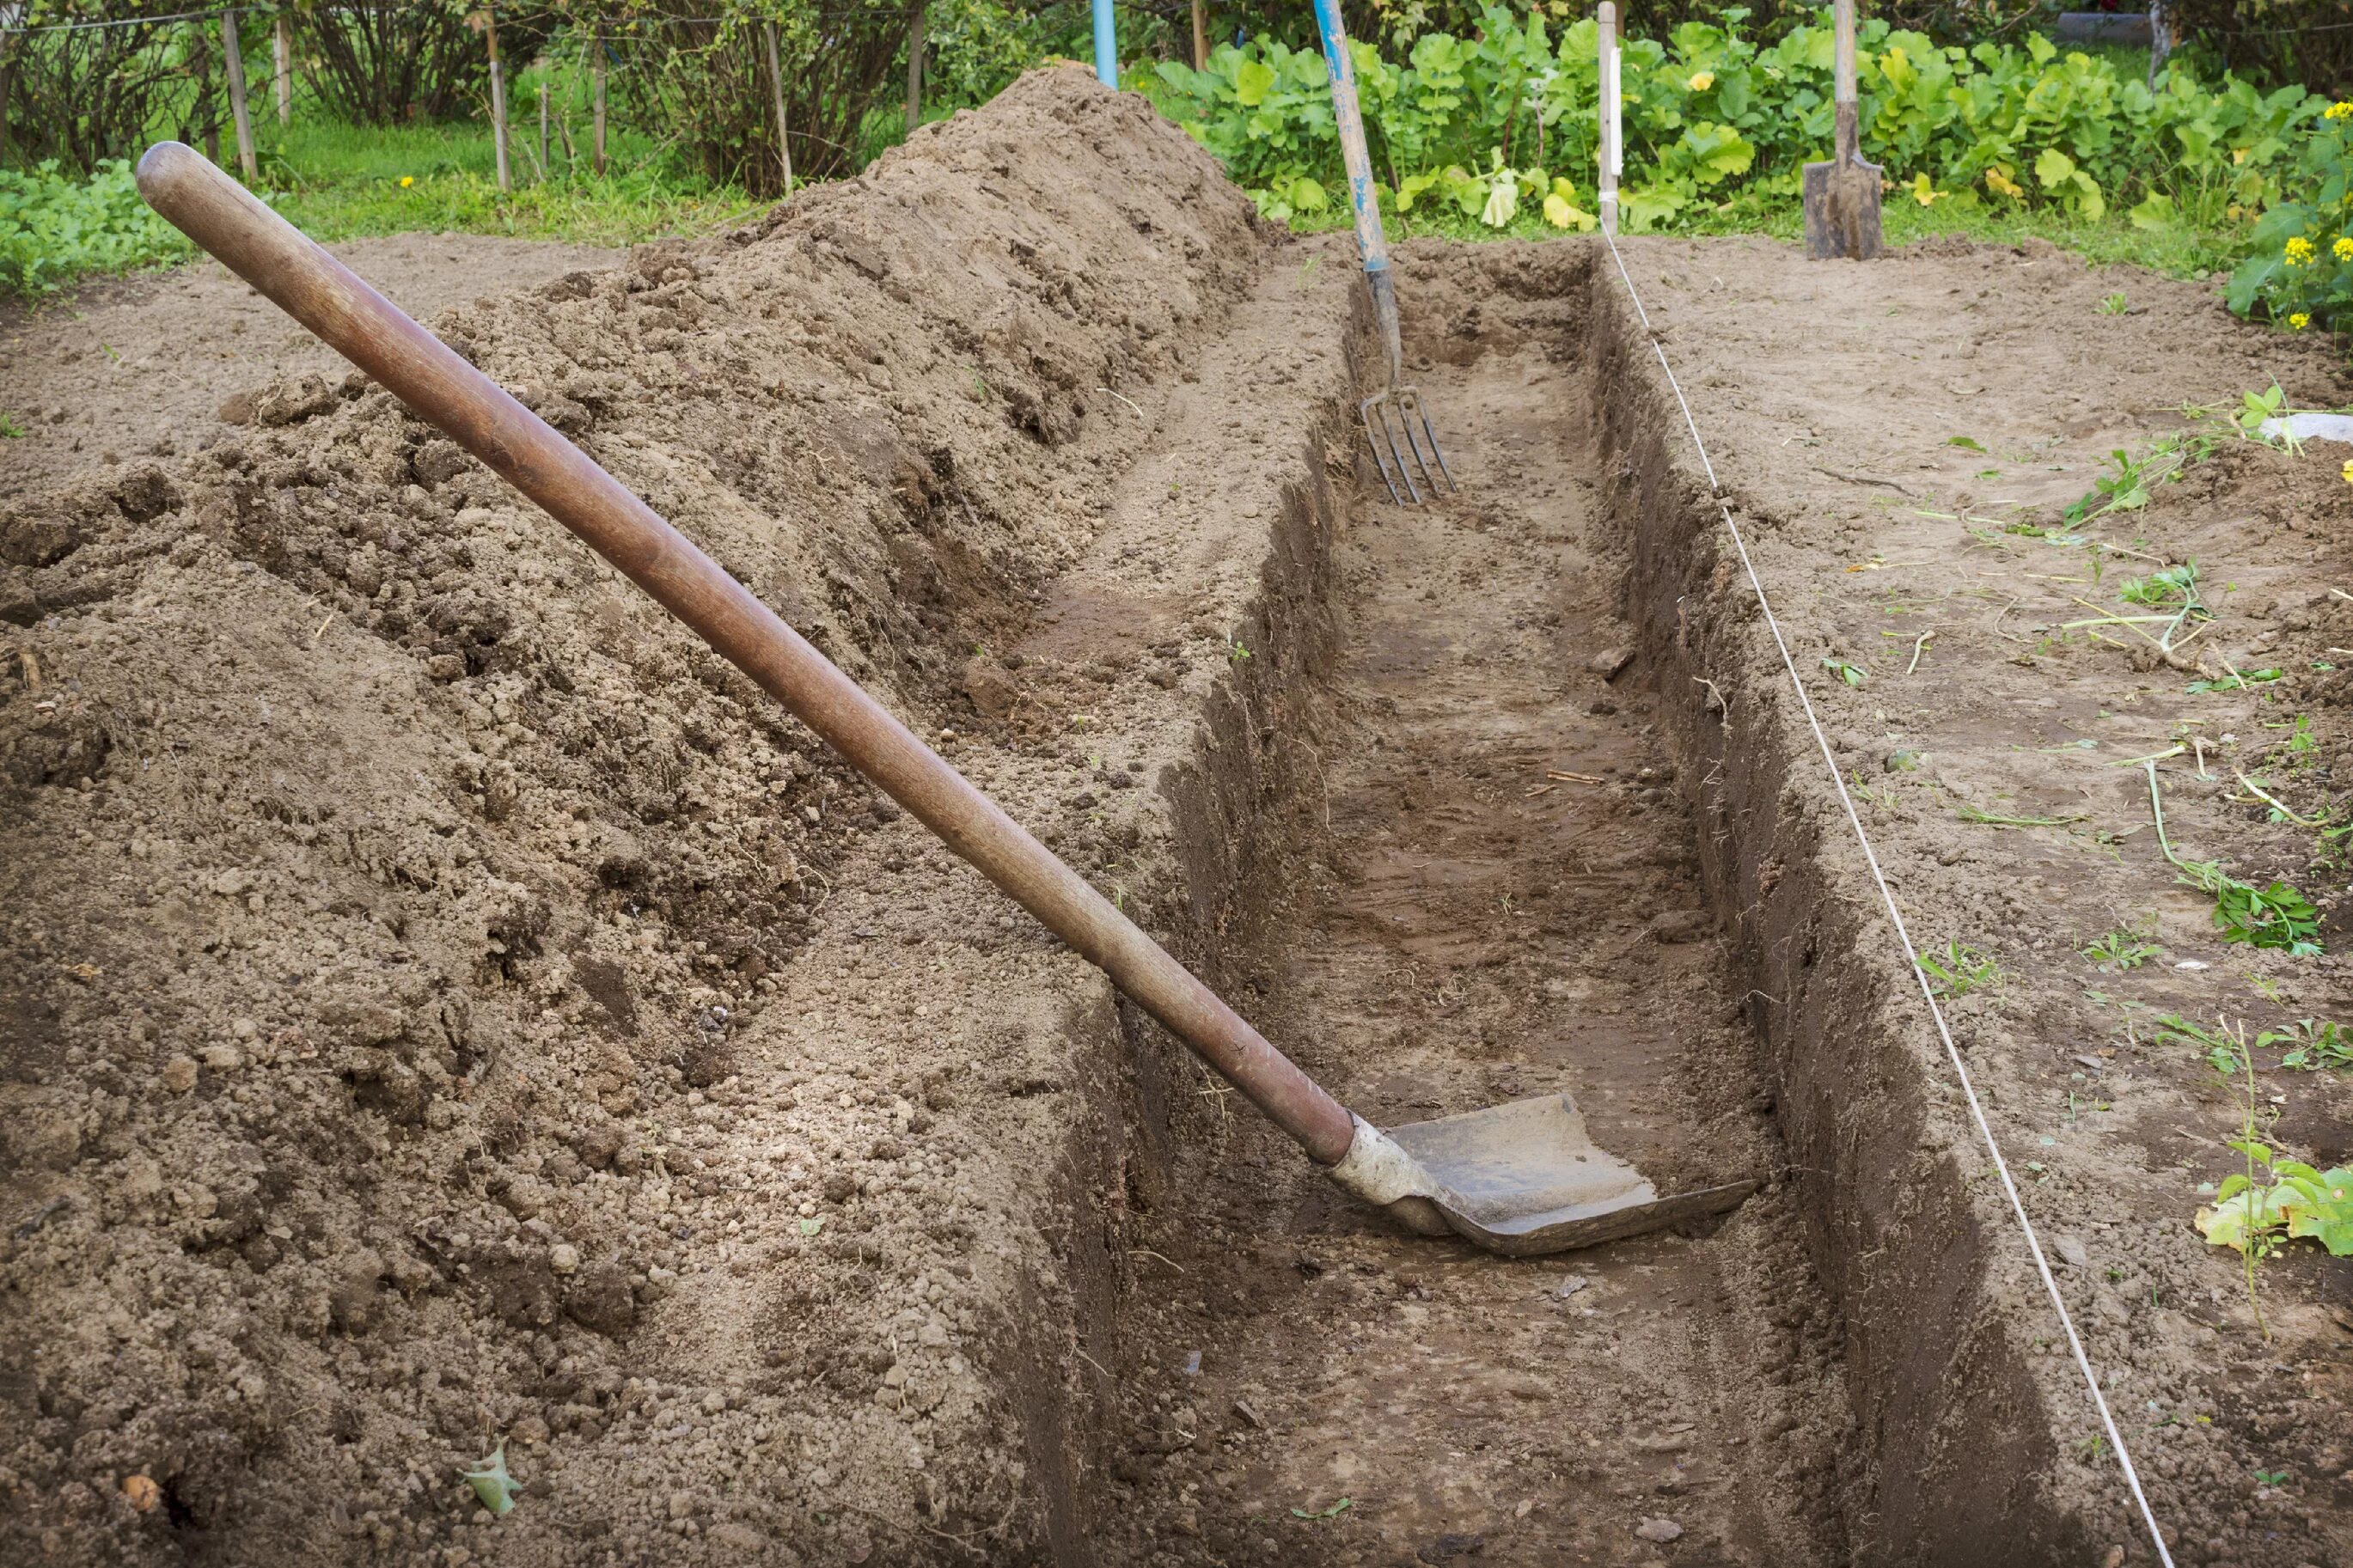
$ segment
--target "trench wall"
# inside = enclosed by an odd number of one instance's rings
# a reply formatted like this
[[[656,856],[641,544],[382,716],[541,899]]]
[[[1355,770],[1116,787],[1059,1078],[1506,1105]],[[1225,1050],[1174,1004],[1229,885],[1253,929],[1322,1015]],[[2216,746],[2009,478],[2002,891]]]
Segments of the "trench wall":
[[[1846,1522],[1857,1562],[1929,1564],[2095,1561],[2084,1520],[2052,1502],[2052,1467],[2064,1434],[2084,1424],[2061,1418],[2028,1369],[2019,1315],[1999,1283],[2019,1270],[2018,1244],[1882,906],[1667,385],[1614,269],[1599,252],[1585,282],[1591,298],[1589,410],[1607,502],[1632,544],[1623,611],[1640,628],[1651,679],[1658,684],[1698,833],[1706,886],[1751,988],[1746,1002],[1776,1075],[1776,1104],[1820,1277],[1845,1320],[1845,1374],[1867,1463]],[[1743,516],[1752,544],[1772,520]]]

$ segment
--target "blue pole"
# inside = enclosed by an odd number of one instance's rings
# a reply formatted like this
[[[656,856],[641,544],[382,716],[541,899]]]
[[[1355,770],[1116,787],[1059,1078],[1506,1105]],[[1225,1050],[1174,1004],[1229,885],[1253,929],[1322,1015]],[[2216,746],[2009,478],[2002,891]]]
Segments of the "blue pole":
[[[1093,36],[1096,74],[1103,85],[1114,90],[1118,89],[1118,68],[1113,0],[1092,0]]]

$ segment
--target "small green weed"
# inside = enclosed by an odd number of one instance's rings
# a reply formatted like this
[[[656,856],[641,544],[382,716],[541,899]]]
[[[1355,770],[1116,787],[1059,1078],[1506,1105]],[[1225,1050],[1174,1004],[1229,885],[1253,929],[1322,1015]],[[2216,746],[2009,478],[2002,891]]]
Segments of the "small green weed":
[[[2129,308],[2127,296],[2121,291],[2109,293],[2103,299],[2098,308],[2099,314],[2110,316],[2125,315]]]
[[[2159,955],[2162,949],[2150,939],[2150,933],[2139,927],[2117,927],[2097,938],[2079,951],[2104,972],[2129,971]]]
[[[2266,393],[2244,393],[2241,410],[2232,416],[2232,422],[2243,438],[2268,441],[2262,434],[2262,426],[2268,421],[2289,412],[2284,389],[2275,382]],[[2293,446],[2292,438],[2285,438]]]
[[[2189,1045],[2199,1049],[2217,1073],[2227,1078],[2238,1071],[2242,1046],[2226,1025],[2220,1020],[2211,1027],[2195,1024],[2178,1014],[2167,1014],[2154,1019],[2153,1041],[2159,1045]]]
[[[1921,970],[1930,980],[1932,992],[1941,999],[1957,999],[1994,984],[2000,978],[1998,964],[1980,952],[1952,939],[1941,953],[1924,954],[1917,960]]]
[[[2256,947],[2279,949],[2299,955],[2318,954],[2324,951],[2318,940],[2319,911],[2299,889],[2279,879],[2262,888],[2230,876],[2218,861],[2185,861],[2175,852],[2166,834],[2155,763],[2144,763],[2147,775],[2153,818],[2161,851],[2177,870],[2182,884],[2198,888],[2215,900],[2214,920],[2226,942],[2242,942]]]
[[[1861,688],[1868,679],[1867,672],[1861,667],[1846,660],[1831,657],[1824,657],[1820,662],[1822,667],[1833,672],[1840,679],[1852,688]]]
[[[2263,1031],[2256,1037],[2256,1047],[2287,1047],[2279,1065],[2284,1068],[2311,1071],[2336,1069],[2353,1069],[2353,1046],[2344,1026],[2337,1023],[2306,1017],[2279,1029]]]
[[[2071,526],[2081,526],[2115,512],[2145,509],[2158,485],[2179,481],[2183,470],[2211,455],[2216,439],[2211,435],[2178,434],[2159,438],[2143,457],[2136,458],[2124,448],[2113,449],[2110,459],[2117,472],[2112,477],[2095,477],[2093,489],[2065,509],[2064,520]]]
[[[2192,695],[2252,689],[2255,686],[2277,681],[2284,677],[2284,671],[2275,667],[2242,672],[2232,668],[2223,678],[2198,679],[2188,684],[2186,692]]]
[[[0,439],[22,439],[27,433],[26,427],[11,414],[5,411],[0,411]]]

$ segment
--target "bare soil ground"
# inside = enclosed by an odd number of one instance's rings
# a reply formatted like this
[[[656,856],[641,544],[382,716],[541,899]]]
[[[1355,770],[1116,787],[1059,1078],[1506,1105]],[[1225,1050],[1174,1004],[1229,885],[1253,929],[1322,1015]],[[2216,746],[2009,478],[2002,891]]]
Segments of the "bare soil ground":
[[[1752,1174],[1764,1189],[1722,1221],[1535,1264],[1404,1237],[1344,1202],[1163,1035],[607,569],[366,384],[309,365],[166,409],[174,452],[95,463],[66,434],[119,394],[63,390],[0,517],[0,1559],[51,1562],[2105,1563],[2149,1557],[1984,1160],[1616,271],[1590,243],[1406,249],[1409,355],[1439,413],[1463,493],[1417,510],[1378,497],[1355,431],[1366,328],[1345,245],[1271,235],[1183,135],[1074,69],[1047,73],[749,230],[453,310],[431,323],[691,533],[1371,1118],[1398,1121],[1560,1088],[1665,1187]],[[1966,1051],[2183,1562],[2327,1564],[2348,1560],[2347,1274],[2303,1247],[2264,1265],[2261,1341],[2236,1267],[2189,1228],[2242,1089],[2152,1018],[2342,1016],[2338,960],[2227,948],[2137,825],[2134,758],[2198,737],[2160,766],[2176,844],[2306,886],[2341,921],[2326,844],[2243,794],[2242,771],[2313,819],[2337,796],[2348,489],[2327,463],[2227,442],[2084,547],[2005,531],[2084,492],[2095,459],[2280,375],[2305,403],[2345,397],[2324,360],[2229,322],[2202,291],[2042,256],[1948,247],[1871,268],[1810,268],[1769,244],[1641,242],[1627,249],[1915,930],[1990,955],[2000,976],[1954,1004]],[[2115,623],[2071,629],[2129,573],[2194,555],[2219,616],[2189,656],[2284,672],[2254,690],[2196,693]],[[2345,1075],[2287,1070],[2258,1051],[2273,1140],[2325,1164],[2348,1159]],[[523,1495],[494,1522],[459,1474],[502,1442]],[[2076,950],[2135,921],[2164,955],[2105,974]],[[164,343],[186,310],[168,285],[124,322]]]
[[[166,272],[90,286],[37,307],[0,307],[0,409],[28,430],[28,437],[0,445],[0,500],[94,467],[191,454],[227,435],[222,410],[242,424],[253,419],[252,396],[274,381],[311,375],[340,384],[350,366],[227,270],[209,259]],[[420,321],[480,298],[534,288],[570,271],[614,265],[616,255],[592,247],[475,235],[418,233],[354,240],[333,247],[337,256]]]
[[[2311,822],[2337,816],[2344,785],[2348,540],[2353,497],[2327,446],[2295,458],[2223,435],[2146,505],[2070,528],[2063,510],[2161,437],[2204,431],[2277,378],[2299,406],[2341,405],[2353,390],[2324,353],[2222,316],[2205,289],[2058,256],[1936,243],[1883,268],[1813,268],[1777,246],[1626,246],[1628,268],[1662,336],[1910,927],[1927,949],[1974,948],[1999,970],[1950,1005],[1962,1048],[2179,1561],[2314,1564],[2352,1560],[2353,1265],[2299,1246],[2260,1270],[2267,1338],[2253,1320],[2237,1254],[2207,1246],[2189,1223],[2213,1183],[2237,1169],[2247,1083],[2158,1019],[2261,1030],[2345,1016],[2346,860],[2316,828],[2281,822],[2247,782],[2262,778]],[[1849,1328],[1847,1373],[1869,1443],[1915,1431],[1912,1474],[1882,1468],[1863,1553],[2003,1510],[2065,1556],[2145,1553],[2085,1394],[1899,957],[1893,932],[1742,578],[1674,403],[1613,273],[1602,280],[1627,378],[1598,410],[1624,451],[1620,508],[1641,542],[1633,597],[1674,686],[1714,679],[1729,706],[1682,709],[1719,904],[1740,911],[1755,1017],[1774,1041],[1784,1134]],[[2162,857],[2140,759],[2155,757],[2174,847],[2258,884],[2289,879],[2321,906],[2323,956],[2224,942],[2213,909]],[[2347,1068],[2285,1069],[2283,1042],[2258,1051],[2257,1131],[2322,1168],[2348,1162],[2353,1089]],[[2116,616],[2126,580],[2191,561],[2216,618],[2173,665]],[[2130,968],[2082,951],[2120,929],[2153,948]],[[1955,1442],[1956,1404],[2011,1411]],[[1923,1557],[1978,1561],[1955,1543]],[[2232,673],[2278,671],[2242,689]]]

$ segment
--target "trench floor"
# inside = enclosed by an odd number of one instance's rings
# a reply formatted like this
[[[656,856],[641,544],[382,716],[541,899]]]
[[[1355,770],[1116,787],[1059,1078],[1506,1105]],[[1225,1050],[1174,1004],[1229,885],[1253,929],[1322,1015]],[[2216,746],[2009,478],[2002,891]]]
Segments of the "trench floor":
[[[1662,1189],[1754,1174],[1772,1184],[1727,1220],[1546,1259],[1514,1261],[1403,1234],[1356,1209],[1240,1110],[1219,1161],[1204,1160],[1154,1245],[1170,1314],[1149,1327],[1134,1454],[1113,1468],[1139,1492],[1134,1561],[1813,1563],[1839,1559],[1837,1453],[1845,1433],[1834,1324],[1816,1292],[1780,1170],[1765,1089],[1694,860],[1692,833],[1651,707],[1695,694],[1650,692],[1641,661],[1604,678],[1634,636],[1613,617],[1620,547],[1598,520],[1574,344],[1538,342],[1423,374],[1461,492],[1417,509],[1367,491],[1338,541],[1345,642],[1306,783],[1290,806],[1296,854],[1266,875],[1291,891],[1262,914],[1239,956],[1265,989],[1244,1005],[1361,1113],[1388,1125],[1562,1089],[1577,1096],[1598,1142],[1638,1162]]]

